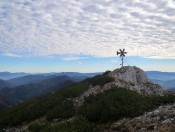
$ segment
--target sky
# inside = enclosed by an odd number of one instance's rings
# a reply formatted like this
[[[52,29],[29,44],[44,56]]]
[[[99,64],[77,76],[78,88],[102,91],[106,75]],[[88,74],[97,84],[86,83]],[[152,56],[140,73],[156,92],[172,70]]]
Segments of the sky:
[[[120,67],[120,58],[116,56],[116,51],[124,48],[127,52],[124,65],[137,66],[147,71],[153,70],[156,71],[164,71],[175,72],[175,0],[51,0],[0,0],[0,71],[21,72],[37,73],[70,71],[75,72],[102,72],[108,70],[113,70]]]

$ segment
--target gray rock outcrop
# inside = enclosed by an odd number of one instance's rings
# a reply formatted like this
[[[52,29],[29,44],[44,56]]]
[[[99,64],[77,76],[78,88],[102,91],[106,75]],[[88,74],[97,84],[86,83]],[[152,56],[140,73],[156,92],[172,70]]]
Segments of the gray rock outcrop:
[[[116,69],[109,74],[110,76],[115,78],[118,79],[125,80],[123,81],[134,83],[134,84],[141,83],[150,83],[150,82],[147,76],[144,71],[139,68],[135,66],[131,67],[132,66],[126,66],[118,69]]]
[[[133,66],[134,67],[128,66],[123,67],[118,69],[116,69],[110,73],[109,72],[109,76],[113,77],[115,78],[114,85],[118,87],[124,87],[137,92],[144,95],[151,95],[153,94],[164,95],[165,92],[161,86],[157,84],[152,83],[148,78],[144,71],[137,67]]]
[[[175,103],[171,105],[159,106],[160,107],[150,112],[146,112],[144,115],[137,117],[136,117],[132,119],[123,119],[116,122],[111,125],[111,128],[108,129],[108,131],[115,132],[125,131],[134,132],[138,131],[139,132],[174,132],[175,128]]]

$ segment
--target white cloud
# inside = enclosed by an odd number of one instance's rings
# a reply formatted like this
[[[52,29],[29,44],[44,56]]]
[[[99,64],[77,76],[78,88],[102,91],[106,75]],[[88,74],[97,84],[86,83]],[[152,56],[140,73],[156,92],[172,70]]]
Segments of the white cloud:
[[[62,59],[68,61],[77,60],[86,59],[87,57],[74,56],[67,55],[64,57],[62,57]]]
[[[128,55],[136,55],[144,57],[165,58],[169,56],[175,59],[175,2],[172,0],[108,0],[66,0],[62,1],[54,0],[50,1],[46,0],[15,0],[11,1],[0,1],[0,51],[6,53],[14,53],[21,54],[25,56],[51,56],[56,54],[63,55],[68,54],[77,55],[81,54],[100,57],[111,57],[116,55],[116,51],[120,48],[124,48],[128,51]],[[72,57],[68,56],[65,60],[75,60],[79,57]]]
[[[11,57],[23,57],[21,56],[16,54],[10,53],[4,53],[1,55]]]
[[[77,57],[70,56],[62,58],[64,60],[68,60],[66,61],[73,60],[79,60],[81,58]]]

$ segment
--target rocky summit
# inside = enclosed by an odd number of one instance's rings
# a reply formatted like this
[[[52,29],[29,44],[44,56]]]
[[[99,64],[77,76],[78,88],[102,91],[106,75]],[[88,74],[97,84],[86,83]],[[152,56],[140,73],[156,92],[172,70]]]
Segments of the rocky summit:
[[[117,69],[109,73],[109,77],[110,76],[115,78],[115,81],[113,82],[115,86],[128,88],[128,89],[136,91],[140,93],[140,94],[149,95],[156,94],[160,95],[164,95],[165,92],[161,86],[157,84],[155,84],[149,80],[145,72],[141,69],[135,66],[124,66],[124,67]]]
[[[118,69],[116,69],[109,74],[111,76],[117,79],[121,79],[127,82],[134,83],[132,84],[143,83],[150,83],[150,82],[147,76],[143,70],[135,66],[131,67],[133,66],[124,66],[126,67],[122,67]]]

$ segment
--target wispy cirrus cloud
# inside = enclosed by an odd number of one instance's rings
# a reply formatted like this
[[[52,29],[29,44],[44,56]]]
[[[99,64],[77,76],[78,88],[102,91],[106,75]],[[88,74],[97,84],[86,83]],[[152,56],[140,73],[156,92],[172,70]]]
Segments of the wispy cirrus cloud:
[[[77,55],[81,54],[100,57],[111,57],[116,55],[116,50],[120,48],[124,48],[128,51],[128,55],[133,55],[145,57],[164,58],[170,57],[175,58],[175,0],[149,0],[145,1],[141,0],[82,0],[84,1],[76,0],[68,0],[62,1],[54,0],[50,1],[46,0],[14,0],[12,1],[0,1],[0,51],[6,53],[17,53],[26,56],[51,56],[55,54],[61,55],[68,54]],[[79,58],[67,56],[67,60],[74,60]]]
[[[86,59],[88,57],[75,56],[66,55],[65,57],[62,57],[62,60],[70,61],[77,60]]]
[[[12,53],[5,53],[1,54],[2,56],[13,57],[21,57],[23,56]]]

